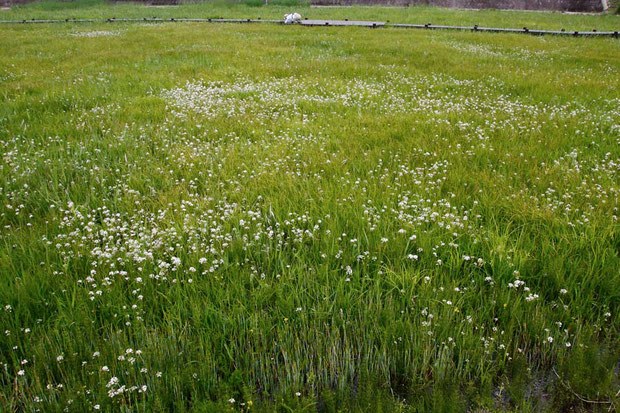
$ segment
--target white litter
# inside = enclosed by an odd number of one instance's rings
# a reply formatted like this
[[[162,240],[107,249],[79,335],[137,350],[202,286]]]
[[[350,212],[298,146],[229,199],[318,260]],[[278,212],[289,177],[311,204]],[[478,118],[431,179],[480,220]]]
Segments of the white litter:
[[[301,19],[301,15],[298,13],[292,13],[288,14],[285,14],[284,17],[284,22],[285,24],[289,24],[298,23]]]

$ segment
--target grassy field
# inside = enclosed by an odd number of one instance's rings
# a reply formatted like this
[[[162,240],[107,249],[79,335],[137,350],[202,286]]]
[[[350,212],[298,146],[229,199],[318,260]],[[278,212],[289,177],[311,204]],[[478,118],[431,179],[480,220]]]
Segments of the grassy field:
[[[504,11],[498,10],[456,10],[427,7],[345,7],[311,8],[307,2],[299,2],[295,0],[269,0],[269,6],[263,6],[263,0],[242,0],[234,3],[227,0],[217,0],[209,2],[189,3],[168,7],[155,7],[133,3],[112,3],[101,0],[81,0],[60,2],[45,1],[0,11],[0,20],[21,19],[112,18],[137,18],[150,17],[173,18],[191,17],[214,18],[248,18],[281,19],[284,14],[296,11],[311,19],[358,19],[388,21],[395,23],[462,25],[477,25],[482,26],[558,30],[563,29],[570,31],[587,31],[595,29],[599,31],[620,31],[620,15],[611,13],[595,15],[581,14],[569,14],[557,12]]]
[[[619,200],[620,182],[620,41],[614,40],[392,29],[308,28],[296,26],[173,23],[169,24],[0,25],[0,411],[109,411],[132,412],[173,411],[613,411],[620,406],[618,390],[620,271]],[[459,12],[428,9],[304,9],[308,14],[417,21],[452,22],[488,15],[490,22],[553,28],[570,23],[577,28],[617,26],[616,16],[569,16],[552,13]],[[146,7],[42,3],[1,13],[8,17],[93,17],[126,14],[141,16]],[[280,16],[284,7],[194,6],[148,10],[150,16],[197,11],[227,17]]]

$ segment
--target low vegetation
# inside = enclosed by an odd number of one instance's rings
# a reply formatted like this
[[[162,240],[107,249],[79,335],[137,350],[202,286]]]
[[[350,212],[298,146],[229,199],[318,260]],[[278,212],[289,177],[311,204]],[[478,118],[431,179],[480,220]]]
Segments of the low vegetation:
[[[401,7],[311,7],[307,1],[289,0],[269,0],[266,7],[263,0],[241,0],[232,2],[228,0],[216,0],[204,2],[190,2],[172,6],[151,6],[143,3],[125,2],[112,2],[104,0],[81,0],[79,1],[43,1],[21,6],[15,6],[7,10],[0,10],[0,20],[90,18],[138,18],[149,17],[172,18],[191,17],[214,18],[248,18],[281,19],[285,13],[298,12],[305,18],[318,19],[355,19],[398,23],[459,25],[501,27],[576,31],[614,31],[620,29],[620,16],[612,14],[578,14],[555,12],[508,11],[490,9],[484,10],[471,10],[443,9],[423,6]]]
[[[0,410],[5,411],[463,411],[550,411],[618,409],[619,318],[620,46],[618,40],[410,30],[187,23],[145,24],[62,24],[50,25],[1,25],[0,55]],[[11,16],[104,15],[120,9],[139,15],[142,5],[80,7],[43,3],[5,12]],[[281,7],[226,6],[232,15],[283,14]],[[563,15],[529,13],[530,20],[557,27]],[[575,16],[576,27],[584,21],[610,25],[610,17]],[[419,9],[448,20],[455,12]],[[369,17],[370,10],[352,8],[351,17]],[[397,9],[370,9],[385,17]],[[173,13],[172,9],[150,9],[155,14]],[[322,16],[346,10],[318,11]]]

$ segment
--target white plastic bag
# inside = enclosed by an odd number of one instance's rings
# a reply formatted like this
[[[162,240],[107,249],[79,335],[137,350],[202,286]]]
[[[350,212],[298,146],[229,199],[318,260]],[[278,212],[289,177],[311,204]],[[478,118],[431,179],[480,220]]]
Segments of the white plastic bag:
[[[287,24],[291,24],[299,22],[301,20],[301,16],[300,14],[295,12],[296,13],[292,13],[284,15],[284,23]]]

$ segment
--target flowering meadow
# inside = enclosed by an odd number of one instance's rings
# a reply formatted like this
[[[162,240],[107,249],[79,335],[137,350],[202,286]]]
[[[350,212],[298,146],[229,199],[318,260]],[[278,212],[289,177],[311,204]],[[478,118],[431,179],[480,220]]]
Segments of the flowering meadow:
[[[620,41],[614,40],[395,29],[323,28],[195,23],[3,25],[0,33],[0,412],[314,411],[612,411],[619,408],[620,194]]]

